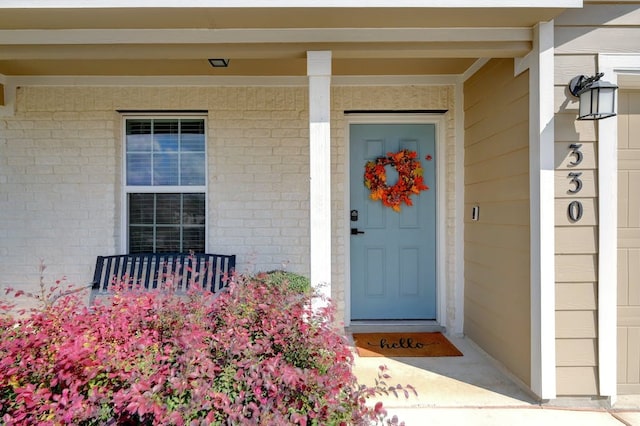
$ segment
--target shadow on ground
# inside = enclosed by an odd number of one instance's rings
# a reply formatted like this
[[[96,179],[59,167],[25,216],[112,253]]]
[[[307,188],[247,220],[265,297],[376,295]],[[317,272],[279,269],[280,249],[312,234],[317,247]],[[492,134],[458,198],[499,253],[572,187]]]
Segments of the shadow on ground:
[[[379,398],[387,407],[473,407],[483,406],[502,407],[536,405],[537,401],[530,395],[519,387],[512,379],[497,368],[493,362],[472,343],[464,338],[447,337],[464,355],[460,357],[384,358],[368,358],[356,357],[354,372],[361,383],[372,384],[377,376],[378,366],[387,365],[391,377],[386,384],[393,385],[398,384],[405,385],[410,384],[417,390],[418,396],[411,395],[407,400],[402,396],[398,398],[392,395]]]

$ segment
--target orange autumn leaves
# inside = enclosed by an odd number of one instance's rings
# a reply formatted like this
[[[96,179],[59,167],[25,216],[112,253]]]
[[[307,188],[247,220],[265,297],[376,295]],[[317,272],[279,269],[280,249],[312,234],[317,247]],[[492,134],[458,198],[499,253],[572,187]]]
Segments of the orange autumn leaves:
[[[364,182],[366,187],[371,191],[370,198],[375,201],[380,200],[384,206],[390,207],[398,213],[401,209],[401,204],[404,203],[409,206],[413,205],[410,196],[429,189],[427,185],[424,184],[422,167],[415,151],[404,149],[394,153],[389,152],[383,157],[379,157],[374,161],[367,162],[365,166]],[[398,181],[392,186],[387,185],[386,174],[385,166],[392,165],[397,171],[399,175]]]

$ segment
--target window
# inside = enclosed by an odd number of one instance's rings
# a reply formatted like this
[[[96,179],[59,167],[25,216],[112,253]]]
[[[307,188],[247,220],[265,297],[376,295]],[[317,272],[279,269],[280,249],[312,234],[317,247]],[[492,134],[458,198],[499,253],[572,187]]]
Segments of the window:
[[[129,253],[153,252],[205,252],[206,216],[206,149],[205,120],[201,118],[125,118],[125,182],[128,247]]]

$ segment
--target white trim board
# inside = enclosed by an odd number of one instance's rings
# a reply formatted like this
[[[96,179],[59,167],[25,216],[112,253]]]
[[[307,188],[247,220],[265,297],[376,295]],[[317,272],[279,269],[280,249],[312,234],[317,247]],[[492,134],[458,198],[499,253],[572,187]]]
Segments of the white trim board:
[[[556,397],[555,296],[555,248],[554,147],[555,143],[554,128],[554,22],[536,24],[533,51],[528,55],[529,75],[529,96],[530,122],[529,126],[530,160],[529,170],[530,178],[531,292],[531,390],[542,399],[552,399]]]
[[[436,217],[436,298],[436,323],[444,326],[446,322],[447,293],[446,288],[446,255],[447,251],[446,228],[446,136],[446,114],[350,114],[345,116],[345,141],[343,154],[345,159],[345,188],[344,211],[345,225],[342,231],[344,235],[350,235],[350,216],[350,134],[349,129],[351,124],[374,124],[378,123],[391,124],[436,124],[436,150],[437,156],[440,160],[436,162],[436,194],[437,200]],[[344,321],[346,328],[351,324],[350,238],[345,238],[345,264],[344,287],[345,300]],[[457,305],[456,312],[462,315]]]
[[[598,310],[598,338],[599,384],[600,395],[609,397],[613,405],[617,396],[617,264],[617,210],[618,206],[617,187],[617,158],[617,134],[618,128],[616,119],[606,119],[598,121],[598,187],[600,188],[598,200],[599,219]],[[611,54],[599,54],[598,59],[598,72],[605,72],[604,79],[617,85],[619,75],[624,74],[640,75],[640,54],[619,55]]]
[[[490,58],[478,58],[462,75],[462,84],[477,72],[485,65],[489,62]]]
[[[109,29],[60,29],[50,30],[32,29],[0,30],[0,45],[84,45],[177,44],[202,44],[221,43],[225,44],[252,43],[262,44],[271,43],[289,43],[294,40],[298,43],[327,43],[426,42],[475,42],[484,41],[497,42],[532,41],[532,32],[530,28],[508,27],[496,28],[299,28],[257,29],[253,28],[241,29]]]
[[[464,236],[464,217],[465,187],[464,174],[465,144],[464,125],[465,121],[464,102],[464,81],[489,61],[480,59],[473,65],[480,65],[472,71],[467,75],[460,76],[455,88],[455,146],[454,150],[455,166],[455,230],[454,234],[455,262],[454,317],[451,331],[455,335],[464,335],[464,291],[465,287]]]

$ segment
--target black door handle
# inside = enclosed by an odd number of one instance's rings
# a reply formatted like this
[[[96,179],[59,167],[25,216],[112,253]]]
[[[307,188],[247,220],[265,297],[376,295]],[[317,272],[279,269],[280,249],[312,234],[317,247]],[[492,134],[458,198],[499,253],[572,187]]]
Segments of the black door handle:
[[[358,228],[351,228],[351,235],[365,234],[364,233],[366,232],[358,230]]]

